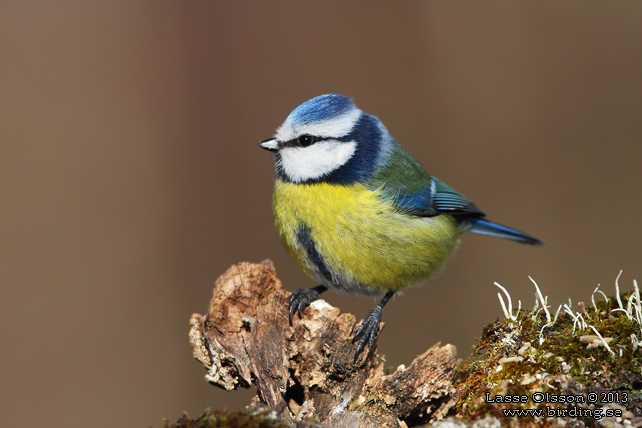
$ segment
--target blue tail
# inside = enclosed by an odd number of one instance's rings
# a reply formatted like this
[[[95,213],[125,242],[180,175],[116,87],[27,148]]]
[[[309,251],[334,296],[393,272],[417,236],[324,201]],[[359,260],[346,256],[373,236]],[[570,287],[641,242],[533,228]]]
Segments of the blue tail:
[[[485,220],[474,218],[469,218],[465,220],[470,226],[469,232],[486,235],[494,236],[509,239],[514,241],[531,245],[542,245],[541,241],[522,232],[494,223]]]

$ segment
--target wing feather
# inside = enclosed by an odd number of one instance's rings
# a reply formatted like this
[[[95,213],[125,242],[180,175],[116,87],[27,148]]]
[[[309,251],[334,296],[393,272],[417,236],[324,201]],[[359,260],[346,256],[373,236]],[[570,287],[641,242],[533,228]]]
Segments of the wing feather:
[[[425,217],[434,216],[445,213],[457,216],[483,217],[484,213],[480,210],[470,201],[454,190],[426,172],[418,161],[403,147],[395,143],[389,157],[384,165],[380,166],[368,184],[371,189],[378,189],[385,198],[392,200],[397,209],[410,215]]]

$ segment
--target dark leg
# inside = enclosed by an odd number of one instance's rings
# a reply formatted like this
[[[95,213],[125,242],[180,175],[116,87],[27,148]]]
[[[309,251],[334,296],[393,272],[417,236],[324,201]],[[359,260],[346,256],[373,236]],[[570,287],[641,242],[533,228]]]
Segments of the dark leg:
[[[319,285],[310,289],[298,289],[293,292],[290,299],[289,310],[289,322],[292,326],[292,321],[295,313],[298,312],[300,318],[302,315],[302,311],[313,302],[319,299],[320,294],[328,290],[327,286]]]
[[[365,349],[366,342],[369,346],[371,352],[373,350],[377,335],[379,331],[379,325],[381,321],[381,317],[383,308],[394,294],[395,292],[391,291],[386,293],[381,302],[370,311],[362,323],[356,331],[352,342],[354,343],[359,340],[354,360],[356,361],[363,350]],[[358,339],[360,335],[362,339]]]

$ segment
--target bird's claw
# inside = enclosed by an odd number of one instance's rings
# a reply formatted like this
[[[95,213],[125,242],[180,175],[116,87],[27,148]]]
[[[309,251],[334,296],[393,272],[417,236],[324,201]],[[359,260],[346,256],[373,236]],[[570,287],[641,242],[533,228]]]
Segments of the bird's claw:
[[[292,327],[292,323],[294,315],[297,311],[300,319],[302,316],[302,311],[313,302],[319,299],[320,294],[315,288],[309,289],[305,289],[301,288],[294,291],[290,297],[289,312],[289,323]]]
[[[368,313],[366,317],[357,329],[352,340],[352,343],[359,342],[354,357],[354,361],[356,361],[365,348],[367,342],[371,353],[374,348],[375,343],[378,335],[382,312],[382,307],[377,306]]]

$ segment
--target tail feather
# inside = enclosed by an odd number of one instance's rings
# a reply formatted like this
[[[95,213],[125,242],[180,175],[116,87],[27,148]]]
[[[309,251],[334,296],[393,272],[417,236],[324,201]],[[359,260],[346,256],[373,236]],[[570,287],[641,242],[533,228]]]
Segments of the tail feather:
[[[469,232],[486,235],[494,236],[509,239],[514,241],[531,245],[543,245],[543,243],[537,239],[517,230],[481,219],[471,218],[466,220],[466,221],[470,226]]]

